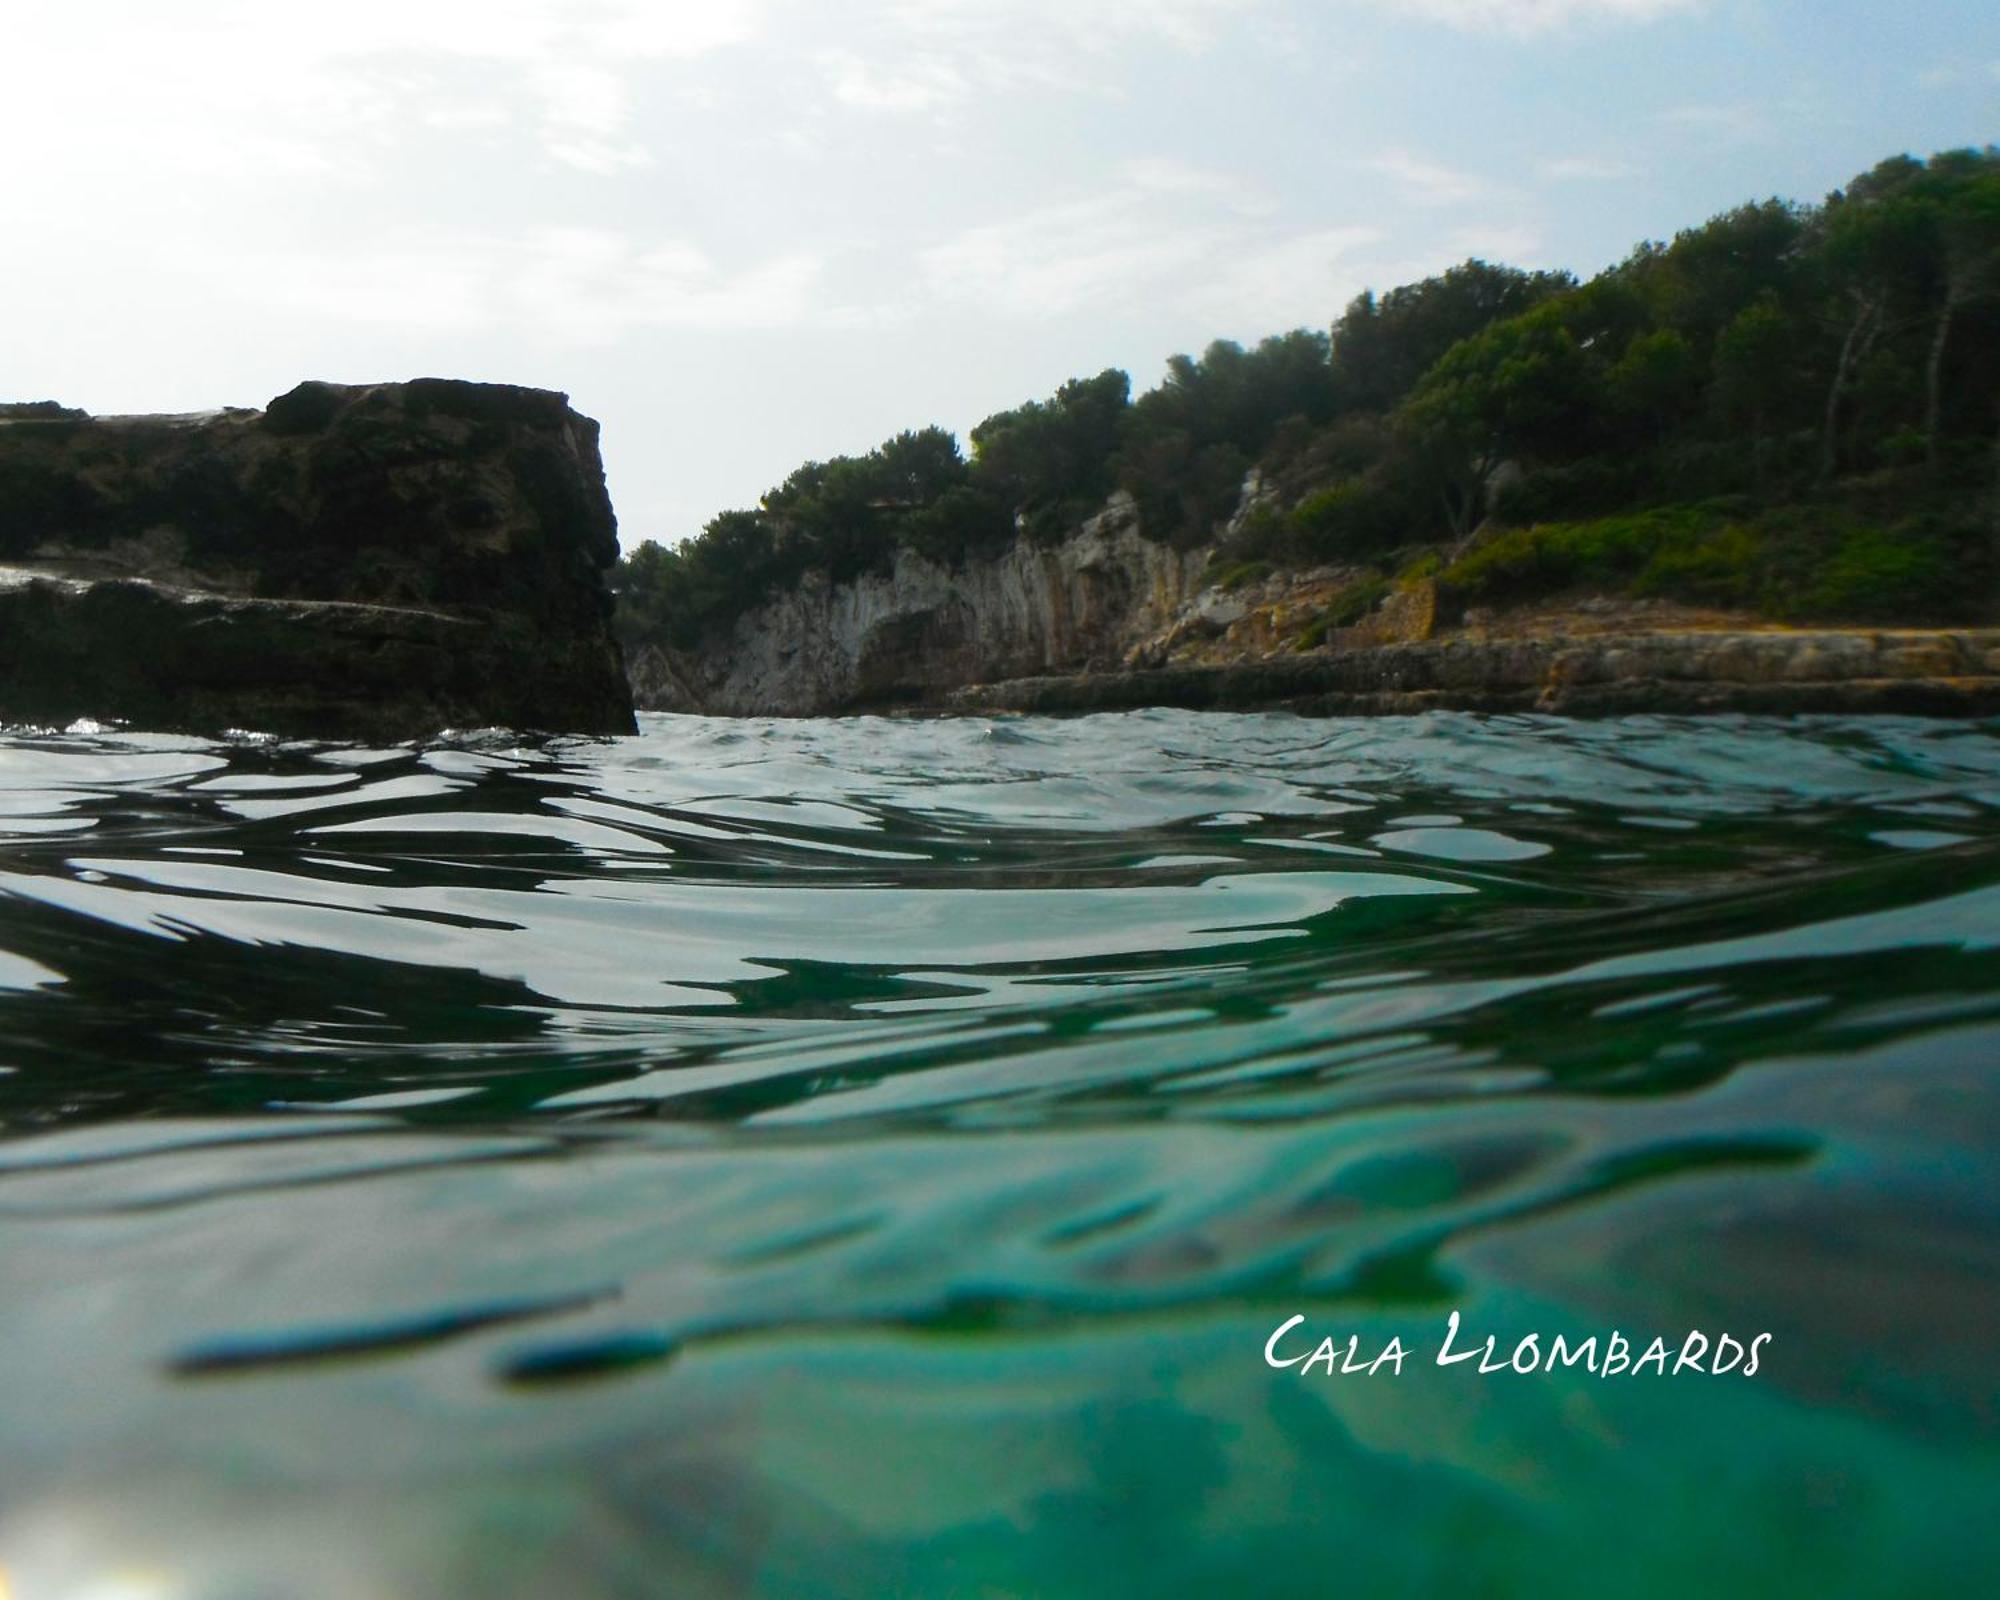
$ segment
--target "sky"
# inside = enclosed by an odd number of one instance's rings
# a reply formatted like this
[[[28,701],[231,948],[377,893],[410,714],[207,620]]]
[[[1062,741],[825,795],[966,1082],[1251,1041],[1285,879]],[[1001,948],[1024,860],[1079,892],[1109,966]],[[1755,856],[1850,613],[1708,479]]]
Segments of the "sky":
[[[901,429],[939,423],[965,436],[980,418],[1112,365],[1151,388],[1171,353],[1332,321],[1354,294],[1414,280],[1470,256],[1588,273],[1733,204],[1774,194],[1814,200],[1886,155],[2000,141],[2000,5],[1979,0],[1152,0],[240,0],[0,0],[0,399],[55,399],[100,413],[259,405],[306,377],[358,383],[436,374],[561,389],[598,420],[624,542],[683,539],[721,509],[750,505],[804,460],[863,451]]]

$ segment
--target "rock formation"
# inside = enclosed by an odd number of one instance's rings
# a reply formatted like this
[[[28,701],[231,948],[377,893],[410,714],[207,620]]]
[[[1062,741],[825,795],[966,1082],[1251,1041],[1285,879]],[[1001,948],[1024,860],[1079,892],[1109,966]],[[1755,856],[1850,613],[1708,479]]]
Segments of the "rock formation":
[[[901,704],[935,704],[950,689],[992,678],[1118,666],[1161,616],[1169,614],[1198,590],[1205,553],[1180,552],[1141,537],[1131,497],[1119,495],[1067,539],[1046,546],[1022,537],[993,557],[947,566],[906,549],[897,552],[892,569],[835,584],[819,571],[736,619],[728,629],[690,653],[649,646],[635,652],[631,664],[636,699],[643,708],[733,714],[814,714]]]
[[[429,379],[361,387],[303,383],[265,408],[168,417],[91,417],[48,404],[0,407],[0,722],[63,723],[82,716],[155,728],[399,739],[471,725],[588,733],[630,732],[633,716],[604,579],[618,548],[593,422],[573,412],[560,393]]]
[[[1704,631],[1537,638],[1449,639],[1211,665],[1023,679],[969,687],[949,697],[954,710],[1050,713],[1170,706],[1198,709],[1282,708],[1317,714],[1400,714],[1442,709],[1592,715],[1687,712],[1820,712],[2000,716],[2000,630],[1771,630],[1755,632]]]

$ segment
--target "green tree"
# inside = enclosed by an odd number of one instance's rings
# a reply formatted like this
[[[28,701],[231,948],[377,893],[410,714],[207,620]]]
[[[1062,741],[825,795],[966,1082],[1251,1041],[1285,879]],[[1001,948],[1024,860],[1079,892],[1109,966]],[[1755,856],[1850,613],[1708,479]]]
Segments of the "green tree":
[[[1432,365],[1456,344],[1500,320],[1526,312],[1548,298],[1576,286],[1569,273],[1526,271],[1474,258],[1419,283],[1395,289],[1379,297],[1368,291],[1351,302],[1333,328],[1330,349],[1333,388],[1340,409],[1388,411],[1404,398]]]
[[[1819,475],[1822,482],[1832,478],[1840,465],[1842,428],[1846,405],[1858,376],[1883,334],[1891,328],[1898,305],[1920,297],[1925,275],[1925,249],[1932,222],[1925,208],[1913,196],[1913,184],[1923,174],[1922,164],[1903,156],[1884,162],[1831,199],[1822,215],[1823,238],[1818,259],[1847,306],[1845,326],[1822,417]]]
[[[972,480],[1012,509],[1058,514],[1066,504],[1095,502],[1111,487],[1110,461],[1118,445],[1129,398],[1129,379],[1123,371],[1110,369],[1091,379],[1066,382],[1048,402],[1033,402],[986,419],[973,429]]]
[[[882,499],[898,507],[915,508],[929,505],[966,481],[968,470],[951,432],[935,426],[916,431],[903,431],[877,449],[878,492]]]
[[[1632,339],[1607,375],[1608,394],[1613,406],[1642,425],[1654,444],[1663,444],[1674,424],[1690,410],[1699,392],[1700,376],[1696,359],[1686,339],[1677,330],[1662,328]]]
[[[1925,174],[1911,183],[1915,201],[1928,224],[1939,282],[1932,333],[1926,357],[1924,433],[1927,462],[1936,470],[1943,430],[1943,379],[1947,349],[1953,328],[1967,305],[2000,291],[2000,151],[1990,147],[1982,152],[1966,150],[1934,156]]]
[[[1716,345],[1714,398],[1725,422],[1747,421],[1751,433],[1753,469],[1759,488],[1765,486],[1771,419],[1784,404],[1791,386],[1795,344],[1794,331],[1774,292],[1766,291],[1742,310],[1723,328]]]
[[[1453,346],[1424,377],[1399,413],[1405,435],[1437,478],[1439,499],[1454,537],[1463,539],[1476,523],[1492,473],[1504,459],[1568,453],[1600,400],[1587,360],[1563,321],[1561,303],[1552,301],[1524,315],[1496,323],[1477,336]]]

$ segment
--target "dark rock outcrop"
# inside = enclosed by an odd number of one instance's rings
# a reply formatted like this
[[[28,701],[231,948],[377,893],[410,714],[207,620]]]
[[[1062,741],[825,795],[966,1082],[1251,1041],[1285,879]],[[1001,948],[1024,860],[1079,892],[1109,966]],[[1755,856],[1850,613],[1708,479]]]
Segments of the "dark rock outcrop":
[[[604,578],[618,551],[593,420],[575,414],[560,393],[428,378],[359,388],[306,382],[266,407],[175,417],[89,417],[48,403],[0,408],[0,720],[51,723],[87,716],[147,727],[400,738],[483,724],[580,733],[628,733],[635,725]]]

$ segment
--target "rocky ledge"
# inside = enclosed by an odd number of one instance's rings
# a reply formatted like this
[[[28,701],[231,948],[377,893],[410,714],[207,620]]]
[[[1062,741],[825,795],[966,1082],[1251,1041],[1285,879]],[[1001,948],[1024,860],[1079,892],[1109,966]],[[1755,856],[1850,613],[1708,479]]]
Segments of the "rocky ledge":
[[[1672,632],[1530,639],[1454,639],[1235,663],[1015,679],[960,689],[946,701],[950,710],[1052,713],[1162,706],[1224,710],[1266,708],[1332,715],[1393,714],[1439,709],[1593,715],[1645,712],[1878,713],[1960,716],[2000,716],[2000,629],[1973,630]]]
[[[305,383],[265,407],[166,417],[93,417],[52,405],[0,406],[0,722],[63,723],[85,717],[148,728],[398,739],[475,725],[576,733],[628,733],[635,726],[605,578],[617,555],[615,520],[604,484],[595,422],[572,411],[561,393],[429,379],[365,387]]]

